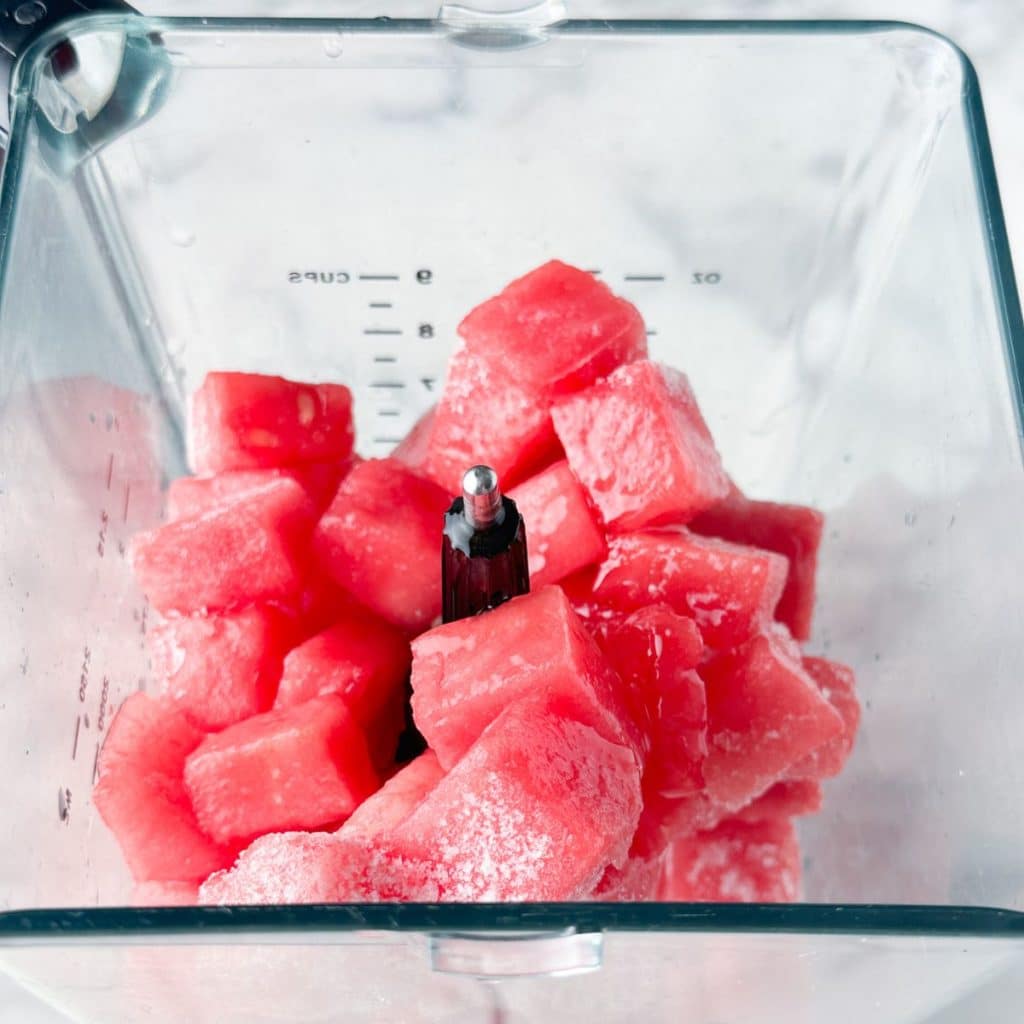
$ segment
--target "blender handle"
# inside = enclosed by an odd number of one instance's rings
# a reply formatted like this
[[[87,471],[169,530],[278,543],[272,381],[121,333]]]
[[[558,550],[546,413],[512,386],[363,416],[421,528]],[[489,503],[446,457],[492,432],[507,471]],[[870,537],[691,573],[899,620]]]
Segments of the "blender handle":
[[[14,70],[19,58],[35,40],[55,26],[89,13],[106,13],[137,14],[136,9],[121,0],[0,0],[0,148],[6,149],[10,125],[10,104]],[[54,59],[59,59],[62,48],[58,42],[54,49]],[[64,57],[73,59],[73,55],[65,52]]]

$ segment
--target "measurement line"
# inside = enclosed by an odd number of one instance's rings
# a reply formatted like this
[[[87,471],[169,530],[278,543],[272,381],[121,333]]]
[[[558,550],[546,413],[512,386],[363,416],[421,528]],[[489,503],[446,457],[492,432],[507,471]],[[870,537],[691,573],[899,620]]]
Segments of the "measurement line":
[[[111,488],[114,460],[114,453],[110,453],[107,470],[106,481],[106,488],[109,492]]]
[[[646,332],[647,336],[652,337],[657,335],[658,331],[655,329],[647,329]]]
[[[123,514],[122,522],[127,523],[128,519],[128,513],[131,489],[131,484],[126,484],[124,493]]]
[[[369,308],[379,309],[388,309],[393,308],[393,303],[387,302],[369,302]]]
[[[397,417],[401,415],[400,410],[390,409],[380,409],[377,413],[378,416],[385,417]]]
[[[395,274],[359,274],[358,277],[360,281],[399,281],[399,275]]]
[[[364,335],[391,336],[397,336],[403,333],[401,329],[393,328],[367,328],[363,330]]]
[[[374,443],[392,443],[397,444],[403,439],[395,437],[376,437],[372,439]]]
[[[600,276],[602,272],[600,269],[589,269],[585,272],[595,276]]]
[[[92,774],[92,781],[94,785],[98,775],[98,760],[100,749],[100,743],[97,741]]]
[[[397,363],[397,357],[388,355],[378,355],[374,357],[374,363]]]
[[[81,717],[80,714],[77,718],[74,739],[72,755],[72,760],[76,759],[79,737],[81,726]]]
[[[398,382],[382,381],[380,382],[373,382],[369,385],[371,388],[382,389],[404,389],[406,385],[404,382]]]
[[[627,274],[623,276],[625,281],[640,282],[661,282],[665,280],[665,276],[660,274]]]

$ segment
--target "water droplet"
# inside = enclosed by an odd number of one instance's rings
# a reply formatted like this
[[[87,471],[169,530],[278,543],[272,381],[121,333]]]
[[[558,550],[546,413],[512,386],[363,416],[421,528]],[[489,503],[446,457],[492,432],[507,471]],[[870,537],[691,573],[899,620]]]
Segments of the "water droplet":
[[[335,32],[330,35],[326,36],[323,42],[323,48],[327,58],[336,59],[342,55],[342,43],[341,36]]]
[[[184,227],[173,227],[170,236],[172,244],[185,248],[189,247],[194,244],[196,238],[194,232]]]

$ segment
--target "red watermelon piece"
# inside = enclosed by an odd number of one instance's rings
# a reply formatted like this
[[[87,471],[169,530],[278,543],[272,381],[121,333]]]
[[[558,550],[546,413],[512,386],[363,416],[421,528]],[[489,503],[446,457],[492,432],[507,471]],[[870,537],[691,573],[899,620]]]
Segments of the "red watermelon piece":
[[[539,589],[604,558],[607,550],[603,534],[590,509],[584,492],[565,460],[561,460],[509,491],[509,497],[515,501],[526,525],[531,588]]]
[[[591,588],[591,602],[623,611],[633,611],[653,603],[665,603],[679,614],[694,618],[708,647],[730,649],[751,637],[763,623],[769,622],[783,588],[787,569],[785,558],[777,554],[696,536],[683,528],[668,528],[611,538],[608,557],[599,567]]]
[[[412,701],[415,722],[444,767],[450,770],[489,725],[510,703],[528,696],[543,696],[612,742],[626,742],[636,750],[642,747],[640,735],[627,707],[622,684],[558,587],[547,587],[531,594],[519,597],[487,613],[434,628],[413,640]]]
[[[390,456],[421,475],[427,475],[424,468],[429,453],[434,423],[437,413],[436,402],[419,418],[410,430],[392,451]]]
[[[445,774],[432,750],[428,750],[404,767],[377,791],[360,805],[342,827],[339,834],[349,838],[359,835],[371,836],[389,832],[402,823],[433,789]]]
[[[397,839],[410,840],[434,854],[440,898],[451,901],[560,900],[579,898],[591,892],[609,863],[622,864],[641,808],[639,769],[632,751],[605,739],[590,727],[565,716],[556,702],[532,699],[509,704],[397,830]]]
[[[185,765],[185,785],[204,831],[221,842],[251,839],[266,832],[316,828],[343,820],[379,786],[363,734],[341,698],[332,695],[252,717],[205,739],[188,758]]]
[[[728,494],[729,482],[685,374],[655,363],[644,361],[625,365],[586,390],[557,402],[551,411],[555,427],[573,473],[579,479],[609,529],[621,533],[664,522],[683,523]]]
[[[815,580],[818,554],[825,518],[818,510],[804,506],[751,500],[734,488],[728,497],[700,513],[689,525],[690,529],[699,534],[775,552],[788,558],[789,568],[785,586],[775,611],[775,617],[786,625],[796,640],[804,641],[809,638],[815,597]]]
[[[248,493],[233,503],[218,506],[204,513],[136,534],[131,543],[131,559],[136,578],[150,602],[161,612],[221,611],[255,603],[295,600],[300,592],[304,552],[316,513],[304,489],[293,480],[282,477]]]
[[[444,514],[452,498],[437,485],[414,474],[395,459],[368,460],[355,467],[342,484],[314,534],[314,554],[322,569],[336,582],[382,618],[408,631],[418,631],[429,625],[441,612],[440,561],[440,540]]]
[[[844,733],[843,720],[803,668],[798,647],[782,626],[774,626],[754,637],[748,643],[705,664],[700,671],[706,685],[709,725],[709,752],[704,764],[707,795],[714,803],[727,810],[738,810],[781,778],[808,754]]]
[[[823,793],[820,783],[811,779],[782,780],[773,785],[734,816],[735,820],[749,822],[812,815],[820,812],[823,802]]]
[[[640,856],[630,855],[621,869],[610,865],[605,871],[592,894],[587,898],[599,902],[641,902],[657,900],[664,863],[664,855]]]
[[[855,691],[855,675],[849,667],[824,658],[806,657],[803,661],[803,668],[818,686],[822,694],[843,719],[843,729],[840,734],[813,751],[793,767],[788,774],[795,779],[805,778],[818,779],[833,777],[840,774],[853,749],[861,715],[861,707]]]
[[[354,437],[351,391],[341,384],[306,384],[275,376],[233,372],[210,372],[192,398],[191,443],[192,464],[197,473],[206,474],[228,470],[280,466],[311,462],[342,462],[351,456]]]
[[[286,708],[317,697],[335,694],[341,697],[363,731],[370,730],[386,708],[401,696],[411,660],[409,642],[401,631],[366,609],[350,604],[342,618],[332,626],[293,649],[286,655],[275,707]]]
[[[785,819],[749,823],[734,821],[724,822],[713,830],[677,840],[667,854],[659,896],[662,900],[694,902],[796,902],[800,896],[801,866],[799,845],[793,823]]]
[[[151,670],[162,692],[182,708],[205,730],[214,731],[269,709],[273,704],[285,653],[293,640],[295,626],[290,618],[272,607],[256,605],[233,613],[169,618],[147,631]]]
[[[95,808],[116,837],[132,875],[137,882],[193,881],[231,863],[235,850],[218,845],[200,830],[182,782],[185,759],[203,740],[205,734],[193,725],[183,711],[168,700],[157,699],[143,693],[130,695],[115,715],[98,761],[98,779],[92,795]]]

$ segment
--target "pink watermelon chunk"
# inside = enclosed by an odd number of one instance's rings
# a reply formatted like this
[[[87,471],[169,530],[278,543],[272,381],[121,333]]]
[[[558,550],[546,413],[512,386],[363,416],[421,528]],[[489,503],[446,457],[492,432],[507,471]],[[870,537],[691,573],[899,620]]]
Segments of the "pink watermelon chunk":
[[[735,815],[735,820],[749,822],[812,815],[820,812],[823,801],[823,793],[820,783],[812,779],[780,780]]]
[[[794,902],[799,899],[801,875],[800,851],[794,826],[787,820],[773,820],[754,823],[725,821],[714,830],[678,840],[670,849],[667,856],[659,895],[662,900],[704,902]]]
[[[418,631],[428,626],[441,611],[440,562],[440,539],[444,513],[452,498],[434,483],[421,478],[393,459],[363,461],[347,476],[314,534],[314,553],[322,568],[338,583],[378,615],[405,630]]]
[[[685,374],[644,360],[626,365],[581,393],[560,400],[552,409],[553,422],[574,474],[579,479],[609,529],[621,533],[664,522],[683,523],[727,495],[730,486]]]
[[[818,686],[822,694],[843,719],[843,729],[840,734],[813,751],[793,767],[788,774],[795,779],[803,778],[818,779],[833,777],[840,774],[853,749],[860,721],[861,709],[855,690],[855,677],[853,671],[845,665],[822,658],[808,657],[803,659],[803,668]]]
[[[195,905],[198,901],[199,884],[195,881],[182,882],[178,881],[150,881],[136,884],[133,889],[132,902],[134,906],[143,907],[186,906]]]
[[[316,697],[335,694],[342,698],[358,724],[366,731],[371,729],[382,713],[400,694],[412,660],[408,641],[401,631],[367,610],[350,605],[341,619],[332,626],[308,640],[287,654],[275,705],[278,709],[293,706]]]
[[[657,899],[664,863],[664,854],[651,856],[630,856],[621,869],[610,865],[605,871],[589,899],[600,902],[636,902],[651,901]]]
[[[226,471],[210,477],[181,477],[171,482],[167,492],[167,519],[171,521],[201,514],[242,497],[251,491],[258,490],[268,483],[286,476],[296,481],[308,494],[316,515],[321,514],[329,505],[341,481],[355,462],[351,460],[343,463],[312,463],[295,467]]]
[[[795,639],[802,641],[809,639],[815,596],[815,581],[818,553],[825,519],[818,510],[804,506],[750,500],[734,489],[728,497],[700,513],[689,525],[695,533],[775,552],[786,557],[790,563],[786,583],[775,612],[775,617],[789,628]]]
[[[204,735],[175,704],[137,692],[127,699],[115,715],[98,761],[99,778],[92,795],[96,809],[116,837],[132,875],[137,882],[195,881],[231,863],[235,850],[217,845],[201,832],[181,781],[186,758],[202,742]]]
[[[592,585],[591,599],[598,604],[630,612],[656,602],[669,605],[673,610],[695,620],[708,647],[726,650],[744,642],[771,618],[786,578],[787,563],[782,555],[696,536],[681,528],[669,528],[612,538],[607,559],[601,564]]]
[[[727,810],[738,810],[774,783],[805,756],[843,733],[843,721],[801,665],[799,649],[782,626],[773,626],[741,647],[707,662],[700,671],[706,683],[709,721],[709,752],[704,765],[707,794],[714,803]]]
[[[428,750],[404,767],[377,791],[360,805],[342,827],[339,834],[350,838],[360,835],[371,836],[391,831],[403,822],[440,781],[445,774],[432,750]]]
[[[139,584],[151,603],[161,612],[191,613],[207,610],[220,611],[254,603],[296,600],[301,584],[304,551],[316,514],[304,489],[293,480],[282,478],[248,493],[235,502],[135,535],[130,546],[132,565]]]
[[[509,491],[509,495],[516,503],[526,525],[531,588],[538,589],[549,583],[553,583],[585,566],[603,560],[607,550],[603,534],[590,509],[582,488],[571,472],[567,463],[563,459]]]
[[[228,470],[279,466],[309,462],[342,462],[351,456],[354,437],[351,391],[341,384],[308,384],[265,375],[233,372],[211,372],[193,396],[191,425],[192,461],[196,473],[207,474]]]
[[[316,828],[343,820],[379,786],[363,734],[341,698],[332,695],[253,717],[206,738],[186,760],[184,782],[203,830],[220,842],[246,840],[267,832]]]
[[[622,864],[639,815],[641,806],[639,768],[631,750],[609,742],[590,727],[563,716],[561,707],[549,701],[529,700],[510,704],[484,731],[469,751],[435,787],[398,829],[396,835],[434,853],[440,898],[451,901],[558,900],[577,898],[591,892],[609,863]]]
[[[421,475],[427,475],[424,467],[429,453],[434,423],[437,413],[436,402],[420,417],[391,453],[391,457]]]
[[[594,728],[603,738],[641,749],[641,738],[626,705],[623,685],[558,588],[550,587],[515,599],[483,615],[442,625],[413,640],[412,701],[415,721],[444,768],[450,770],[494,719],[511,703],[527,696],[542,696],[558,703],[563,712]]]
[[[214,731],[270,709],[281,674],[284,655],[291,643],[295,627],[290,618],[274,608],[256,605],[236,612],[220,615],[197,615],[167,619],[149,630],[147,636],[152,673],[162,692],[182,708],[205,730]]]

